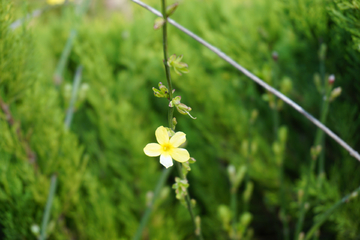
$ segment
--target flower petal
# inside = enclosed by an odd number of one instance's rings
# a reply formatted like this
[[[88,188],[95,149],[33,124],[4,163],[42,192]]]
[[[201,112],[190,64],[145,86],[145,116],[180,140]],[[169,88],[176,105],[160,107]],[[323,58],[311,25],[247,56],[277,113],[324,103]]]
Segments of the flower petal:
[[[190,158],[189,152],[185,149],[181,148],[175,148],[172,150],[171,157],[175,160],[181,162],[185,162],[189,160]]]
[[[155,133],[156,137],[157,140],[159,144],[169,143],[167,142],[169,142],[169,138],[166,128],[162,126],[161,126],[157,128]]]
[[[146,155],[151,157],[155,157],[160,155],[161,153],[161,146],[159,144],[155,143],[150,143],[148,144],[147,144],[143,150]]]
[[[169,167],[173,166],[173,162],[171,156],[169,155],[161,154],[160,157],[160,162],[165,168],[169,168]]]
[[[170,142],[172,145],[172,146],[177,148],[178,147],[186,141],[186,134],[182,132],[176,132],[174,136],[171,137]]]

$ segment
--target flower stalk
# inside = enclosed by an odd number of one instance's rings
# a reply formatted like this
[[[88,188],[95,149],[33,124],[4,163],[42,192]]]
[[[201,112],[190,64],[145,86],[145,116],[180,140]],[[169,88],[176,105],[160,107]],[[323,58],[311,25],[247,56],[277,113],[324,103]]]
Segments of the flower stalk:
[[[168,85],[169,93],[169,100],[172,101],[173,97],[173,89],[171,80],[170,69],[169,65],[167,64],[168,56],[168,52],[167,31],[167,26],[168,18],[166,4],[166,0],[161,0],[162,6],[162,14],[165,21],[164,20],[163,29],[163,49],[164,61],[163,61],[165,69],[166,77]],[[203,239],[201,232],[197,226],[191,203],[189,194],[187,193],[185,199],[186,200],[187,208],[191,217],[195,230],[197,237],[201,240]],[[169,128],[174,130],[173,119],[174,107],[169,107],[168,114],[168,118]],[[180,163],[176,161],[176,165],[178,169],[181,179],[186,179],[182,171],[182,167]]]

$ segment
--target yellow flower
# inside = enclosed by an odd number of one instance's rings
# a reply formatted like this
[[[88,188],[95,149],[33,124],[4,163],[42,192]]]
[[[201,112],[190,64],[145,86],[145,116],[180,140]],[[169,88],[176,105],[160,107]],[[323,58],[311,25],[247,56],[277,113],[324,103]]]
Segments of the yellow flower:
[[[62,4],[66,1],[64,0],[47,0],[47,3],[50,5],[55,5]]]
[[[143,150],[146,155],[151,157],[155,157],[160,156],[160,162],[163,166],[167,168],[173,166],[173,159],[179,162],[185,162],[189,160],[190,156],[187,150],[182,148],[177,148],[186,141],[186,134],[182,132],[176,132],[170,139],[167,131],[165,127],[161,126],[156,129],[155,135],[158,143],[151,143],[147,144]]]

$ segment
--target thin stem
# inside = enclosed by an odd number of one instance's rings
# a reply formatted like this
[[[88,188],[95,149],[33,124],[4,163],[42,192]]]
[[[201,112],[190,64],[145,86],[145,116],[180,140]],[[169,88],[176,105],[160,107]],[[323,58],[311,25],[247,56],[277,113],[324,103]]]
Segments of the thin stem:
[[[251,148],[252,140],[252,131],[251,133],[252,128],[252,124],[250,121],[250,126],[248,128],[248,146],[247,153],[246,166],[247,172],[246,170],[245,181],[245,187],[248,187],[248,184],[250,180],[250,176],[249,172],[250,164]],[[244,203],[244,212],[248,212],[249,207],[249,203],[250,202],[246,201]]]
[[[351,156],[360,161],[360,154],[351,147],[317,119],[307,112],[300,106],[280,92],[266,83],[262,80],[243,67],[217,48],[213,46],[198,36],[174,21],[174,20],[168,18],[167,22],[171,24],[200,43],[208,48],[237,69],[243,73],[252,80],[267,90],[275,95],[293,108],[304,116],[315,125],[319,128],[323,130],[327,135],[333,139],[340,145],[349,152]],[[143,7],[158,16],[163,17],[161,13],[155,9],[138,0],[130,0]]]
[[[319,128],[317,132],[317,133],[319,140],[318,140],[322,147],[322,150],[320,154],[318,165],[319,169],[318,170],[318,180],[319,186],[320,188],[322,183],[324,172],[325,172],[324,167],[325,169],[325,162],[324,164],[325,158],[325,153],[324,155],[325,150],[325,146],[324,133]],[[321,115],[321,122],[325,124],[329,109],[330,102],[329,101],[329,94],[325,94],[327,95],[324,95],[325,99],[323,102],[322,106]]]
[[[163,25],[163,46],[164,62],[166,77],[168,85],[169,95],[169,100],[171,101],[173,97],[172,94],[173,89],[171,80],[170,69],[167,63],[168,56],[168,52],[167,31],[167,23],[168,21],[166,13],[166,0],[161,0],[162,4],[162,17],[163,15],[165,21]],[[197,228],[195,220],[189,194],[188,190],[185,198],[187,205],[188,210],[190,214],[194,226],[196,232]],[[168,118],[169,126],[172,130],[173,128],[173,120],[172,122],[174,109],[173,107],[169,107],[168,114]],[[181,169],[182,167],[180,163],[176,162],[177,167],[180,175],[182,179],[186,179]],[[200,230],[198,237],[202,240],[202,235]]]
[[[141,236],[143,231],[149,220],[155,201],[159,195],[160,191],[163,187],[172,169],[173,168],[169,168],[167,169],[163,169],[162,173],[157,183],[151,202],[146,209],[143,215],[139,226],[137,230],[135,236],[134,234],[133,240],[137,240],[141,239]]]
[[[49,220],[53,198],[55,194],[57,180],[57,176],[54,174],[51,179],[51,183],[49,193],[47,200],[46,206],[44,212],[41,229],[40,240],[44,240],[46,239],[46,235],[47,225]]]
[[[191,217],[194,227],[195,231],[197,228],[197,227],[193,210],[189,193],[186,189],[187,193],[185,198],[186,202],[187,208]],[[182,171],[182,166],[180,162],[176,162],[176,164],[179,174],[181,178],[182,179],[186,179]],[[202,232],[200,231],[197,236],[200,240],[203,240]]]
[[[72,29],[66,43],[64,47],[59,61],[57,65],[54,77],[54,80],[56,85],[60,85],[62,81],[63,75],[64,70],[69,56],[74,42],[77,34],[77,31],[74,29]]]
[[[305,240],[307,240],[311,238],[311,237],[316,231],[325,221],[335,210],[341,206],[349,201],[351,197],[358,196],[356,195],[360,192],[360,188],[359,186],[356,190],[344,197],[339,201],[336,203],[331,207],[324,213],[318,218],[318,220],[309,231],[306,235],[305,238]]]
[[[311,159],[310,167],[307,174],[306,185],[305,184],[304,194],[301,203],[299,216],[298,220],[294,237],[294,239],[298,239],[300,232],[301,232],[305,216],[305,204],[307,200],[308,196],[308,191],[310,184],[311,176],[314,171],[315,167],[316,159]],[[328,109],[329,103],[328,99],[325,100],[327,101],[323,103],[323,107],[321,115],[321,121],[325,121]],[[318,130],[315,138],[314,147],[318,146],[321,143],[322,139],[323,133],[324,132],[319,129]]]
[[[285,240],[289,240],[289,228],[286,215],[286,211],[285,190],[284,171],[284,167],[283,160],[282,158],[281,160],[279,168],[280,192],[279,190],[280,206],[280,219],[283,225],[283,232],[284,238]],[[272,111],[273,113],[273,117],[274,137],[274,141],[277,142],[279,141],[279,111],[277,102],[278,98],[274,96],[274,106]],[[278,83],[279,67],[276,60],[274,60],[274,70],[273,85],[276,89],[278,87]],[[279,157],[283,158],[284,157],[282,156],[277,156],[274,152],[274,156],[275,160]]]
[[[232,217],[232,229],[230,238],[232,239],[236,239],[236,228],[237,210],[238,206],[237,205],[237,188],[233,187],[232,186],[230,191],[231,197],[231,204],[230,202]]]
[[[67,112],[65,120],[65,128],[69,130],[70,126],[73,116],[75,103],[76,101],[77,95],[81,80],[82,74],[82,66],[79,66],[76,71],[74,79],[72,93],[70,103]]]

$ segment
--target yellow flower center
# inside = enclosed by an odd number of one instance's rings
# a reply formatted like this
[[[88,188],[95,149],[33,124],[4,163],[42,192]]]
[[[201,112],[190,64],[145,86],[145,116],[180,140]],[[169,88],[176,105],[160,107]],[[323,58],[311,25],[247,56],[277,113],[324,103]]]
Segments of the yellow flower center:
[[[165,144],[163,144],[162,147],[163,152],[168,152],[172,150],[173,146],[171,144],[167,143]]]

